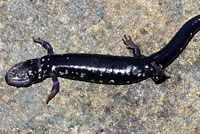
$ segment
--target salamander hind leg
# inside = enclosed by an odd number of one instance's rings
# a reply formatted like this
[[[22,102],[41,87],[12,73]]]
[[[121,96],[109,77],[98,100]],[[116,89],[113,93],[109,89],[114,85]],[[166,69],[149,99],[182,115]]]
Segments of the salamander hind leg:
[[[124,35],[124,38],[122,40],[127,47],[127,48],[132,50],[135,57],[139,57],[143,56],[143,54],[142,56],[139,48],[132,40],[130,36],[128,36],[128,39],[126,35]]]
[[[152,66],[155,70],[155,72],[153,73],[151,77],[153,81],[157,84],[159,84],[163,82],[167,79],[169,78],[169,77],[165,75],[164,71],[161,66],[160,64],[158,67],[158,64],[157,66],[155,62],[150,63],[152,64]]]
[[[48,53],[48,55],[52,55],[53,53],[53,49],[49,43],[45,41],[40,39],[41,38],[37,38],[37,39],[33,37],[34,38],[32,38],[35,43],[40,43],[38,44],[42,45],[42,47],[46,49]]]

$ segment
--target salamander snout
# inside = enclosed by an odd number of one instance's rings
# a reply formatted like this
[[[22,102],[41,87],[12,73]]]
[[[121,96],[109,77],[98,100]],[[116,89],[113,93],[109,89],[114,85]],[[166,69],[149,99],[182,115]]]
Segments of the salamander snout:
[[[6,74],[5,79],[8,85],[19,87],[25,87],[30,86],[32,82],[30,76],[29,78],[30,69],[26,64],[26,62],[21,62],[17,64],[12,67]]]

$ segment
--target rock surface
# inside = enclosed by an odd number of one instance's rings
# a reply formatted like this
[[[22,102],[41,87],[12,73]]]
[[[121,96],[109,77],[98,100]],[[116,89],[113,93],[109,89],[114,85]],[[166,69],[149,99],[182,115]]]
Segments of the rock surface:
[[[70,80],[59,78],[60,84],[60,91],[56,97],[51,101],[49,105],[45,105],[45,100],[52,87],[52,80],[48,79],[41,83],[39,83],[27,88],[19,88],[8,86],[4,79],[5,74],[9,68],[18,62],[33,58],[40,57],[46,54],[46,50],[37,44],[33,43],[31,37],[39,37],[49,42],[53,46],[55,53],[92,53],[129,56],[133,54],[123,45],[122,38],[124,34],[131,35],[136,44],[140,45],[141,50],[144,55],[149,55],[158,51],[168,43],[168,42],[178,30],[186,21],[200,13],[200,0],[187,1],[185,0],[142,0],[138,1],[134,0],[111,0],[107,1],[101,0],[49,0],[38,1],[30,0],[1,0],[0,3],[0,97],[0,133],[29,133],[88,134],[160,134],[195,134],[200,133],[200,53],[199,45],[200,43],[200,32],[195,36],[190,43],[177,60],[176,60],[165,70],[172,77],[158,86],[150,79],[134,84],[121,86],[103,85]]]

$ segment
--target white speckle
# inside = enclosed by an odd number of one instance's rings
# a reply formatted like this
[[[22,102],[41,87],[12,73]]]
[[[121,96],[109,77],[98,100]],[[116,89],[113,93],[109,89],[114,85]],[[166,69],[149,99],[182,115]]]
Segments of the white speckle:
[[[50,65],[47,65],[48,68]]]
[[[49,57],[47,60],[48,61],[50,61]]]
[[[69,57],[65,58],[68,60],[69,60]]]
[[[48,70],[44,70],[43,73],[45,74],[47,71]]]
[[[86,74],[85,73],[81,73],[80,78],[83,78]]]
[[[128,74],[129,75],[131,71],[132,67],[130,66],[129,65],[126,69],[126,74]]]
[[[62,72],[59,72],[60,75],[64,75],[66,73]]]
[[[120,73],[123,74],[128,74],[128,76],[131,72],[132,67],[130,66],[125,67],[127,68],[119,69],[115,69],[112,71],[116,74]]]
[[[22,78],[16,77],[11,78],[14,80],[18,80]]]
[[[38,79],[41,79],[41,74],[38,74]]]
[[[181,52],[183,48],[181,46],[180,50]]]
[[[68,74],[68,70],[66,68],[65,72],[66,76]]]
[[[42,70],[43,69],[39,68],[38,72],[41,72]]]
[[[111,73],[113,69],[106,69],[107,74],[108,73]]]
[[[101,81],[100,79],[99,83],[103,83],[102,79]]]
[[[140,73],[138,73],[137,76],[139,77],[143,74]]]
[[[100,73],[101,72],[105,72],[106,70],[106,68],[99,68]]]
[[[103,76],[102,72],[101,74],[100,72],[100,76]]]
[[[113,73],[114,72],[116,74],[120,73],[123,74],[125,73],[125,70],[123,69],[114,69]]]
[[[137,77],[139,73],[141,75],[142,70],[137,68],[136,66],[136,69],[132,70],[133,75],[137,75]]]
[[[132,69],[132,73],[135,75],[139,74],[137,73],[140,72],[142,71],[140,70],[135,66],[133,66]]]
[[[114,80],[110,80],[109,83],[115,83],[115,81]]]
[[[137,67],[135,66],[133,66],[132,69],[133,70],[137,69]]]
[[[78,75],[78,72],[76,72],[76,75]]]
[[[130,81],[127,81],[127,83],[130,83]]]
[[[28,71],[29,75],[33,75],[33,72],[30,70]]]
[[[54,66],[52,66],[52,71],[55,71],[56,67]]]
[[[148,69],[150,67],[147,65],[145,65],[145,68]]]
[[[46,60],[43,58],[40,60],[43,62]]]
[[[142,75],[144,78],[146,74],[144,73]]]

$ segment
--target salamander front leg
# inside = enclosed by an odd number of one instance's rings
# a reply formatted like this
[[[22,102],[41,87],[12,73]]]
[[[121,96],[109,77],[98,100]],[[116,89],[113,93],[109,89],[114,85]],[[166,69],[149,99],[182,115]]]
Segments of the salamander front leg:
[[[48,96],[47,101],[46,99],[46,104],[48,104],[50,100],[54,98],[55,96],[59,91],[59,82],[57,78],[56,73],[52,73],[49,75],[51,75],[53,83],[52,91],[51,92]]]
[[[35,43],[39,43],[41,45],[47,50],[48,54],[48,55],[52,55],[53,53],[53,49],[49,43],[45,41],[40,39],[41,38],[37,38],[37,39],[33,37],[34,38],[32,38]]]
[[[122,40],[127,47],[127,48],[132,50],[135,57],[139,57],[143,56],[143,54],[142,56],[139,48],[132,40],[130,36],[128,36],[128,39],[126,35],[124,35],[124,38]]]

